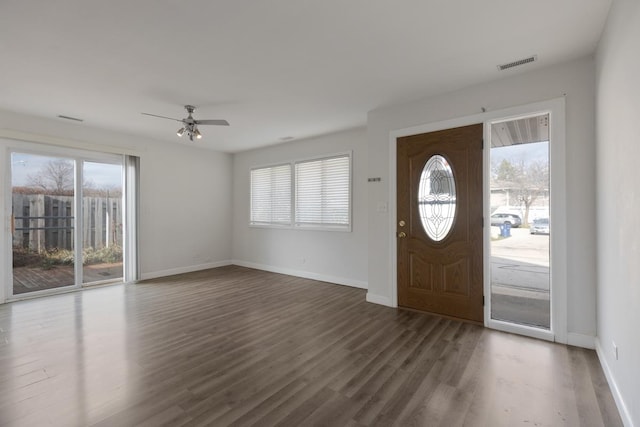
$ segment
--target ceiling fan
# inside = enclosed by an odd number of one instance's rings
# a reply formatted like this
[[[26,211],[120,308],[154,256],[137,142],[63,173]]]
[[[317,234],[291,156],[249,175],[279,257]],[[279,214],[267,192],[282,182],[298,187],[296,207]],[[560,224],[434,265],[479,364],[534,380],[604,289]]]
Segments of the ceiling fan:
[[[229,123],[225,120],[196,120],[192,117],[195,107],[191,105],[185,105],[184,107],[188,113],[188,117],[183,119],[178,119],[147,113],[141,113],[145,115],[173,120],[181,122],[184,125],[177,131],[177,135],[181,137],[186,133],[191,141],[195,139],[201,139],[202,135],[198,129],[198,125],[212,125],[229,126]]]

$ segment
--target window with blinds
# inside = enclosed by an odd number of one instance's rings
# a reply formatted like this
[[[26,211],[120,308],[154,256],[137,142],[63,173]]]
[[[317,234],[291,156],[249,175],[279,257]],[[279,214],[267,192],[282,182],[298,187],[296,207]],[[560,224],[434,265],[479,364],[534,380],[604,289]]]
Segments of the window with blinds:
[[[351,160],[349,154],[305,161],[295,162],[295,226],[302,226],[332,228],[341,228],[348,229],[350,225],[350,184],[351,180],[350,171]]]
[[[288,164],[251,169],[250,225],[261,226],[293,226],[301,228],[351,231],[351,153],[330,156],[306,160],[295,161]]]
[[[291,164],[280,165],[256,169],[251,170],[251,194],[250,223],[253,225],[291,225],[291,215],[292,211],[291,206]]]

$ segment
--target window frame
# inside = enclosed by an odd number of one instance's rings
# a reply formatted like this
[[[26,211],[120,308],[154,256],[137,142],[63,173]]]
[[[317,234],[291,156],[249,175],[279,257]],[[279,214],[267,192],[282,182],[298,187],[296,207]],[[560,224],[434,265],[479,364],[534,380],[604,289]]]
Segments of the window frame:
[[[249,171],[249,228],[290,229],[297,230],[351,232],[353,221],[353,151],[345,151],[294,159],[286,162],[281,162],[251,167]],[[344,225],[301,224],[297,224],[296,211],[296,165],[300,163],[305,163],[330,159],[347,156],[349,177],[348,182],[348,224]],[[251,201],[252,197],[251,173],[255,170],[276,167],[285,165],[290,165],[291,181],[290,206],[291,210],[291,220],[289,224],[265,223],[256,224],[252,222],[252,205]]]

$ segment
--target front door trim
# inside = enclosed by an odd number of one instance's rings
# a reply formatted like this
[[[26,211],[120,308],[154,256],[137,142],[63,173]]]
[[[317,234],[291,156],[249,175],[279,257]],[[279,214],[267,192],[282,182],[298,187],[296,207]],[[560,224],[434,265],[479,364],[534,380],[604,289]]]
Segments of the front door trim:
[[[567,344],[567,247],[566,220],[565,129],[565,99],[562,97],[549,100],[493,111],[405,128],[392,131],[389,136],[388,213],[389,271],[388,284],[388,293],[391,297],[390,306],[398,308],[397,277],[397,260],[396,229],[397,216],[396,163],[397,159],[396,140],[400,137],[465,126],[480,122],[484,123],[485,141],[488,145],[490,134],[489,122],[547,113],[550,113],[550,138],[553,142],[550,146],[551,184],[552,189],[551,200],[551,215],[554,219],[554,234],[551,240],[552,271],[551,310],[552,323],[550,332],[490,319],[490,302],[484,305],[484,323],[487,327]],[[484,287],[485,301],[490,300],[490,228],[489,221],[485,220],[484,235]],[[484,182],[483,183],[485,218],[489,217],[489,156],[489,150],[485,149],[483,153]]]

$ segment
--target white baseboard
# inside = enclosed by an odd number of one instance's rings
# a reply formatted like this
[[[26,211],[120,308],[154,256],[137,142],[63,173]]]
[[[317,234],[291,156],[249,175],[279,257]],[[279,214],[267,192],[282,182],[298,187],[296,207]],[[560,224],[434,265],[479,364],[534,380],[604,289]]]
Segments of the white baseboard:
[[[567,335],[567,343],[568,345],[580,347],[590,349],[595,349],[595,337],[593,336],[582,334],[569,332]]]
[[[155,279],[156,278],[169,276],[197,271],[231,265],[233,262],[226,260],[224,261],[219,261],[210,263],[170,269],[146,273],[142,273],[141,280]]]
[[[370,293],[369,291],[366,295],[366,301],[371,303],[392,307],[391,299],[387,297],[374,294]]]
[[[604,355],[606,354],[598,338],[595,338],[595,349],[606,378],[612,393],[615,402],[625,427],[634,427],[633,421],[622,396],[606,358]]]
[[[364,289],[368,288],[367,282],[334,276],[315,273],[301,270],[297,270],[261,264],[238,260],[232,260],[231,264],[240,266],[250,268],[288,275],[310,279],[320,281],[342,285]]]

